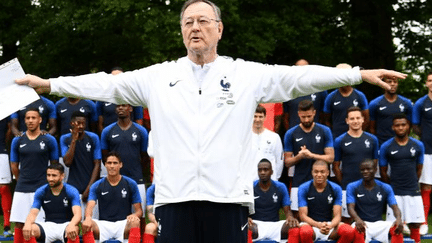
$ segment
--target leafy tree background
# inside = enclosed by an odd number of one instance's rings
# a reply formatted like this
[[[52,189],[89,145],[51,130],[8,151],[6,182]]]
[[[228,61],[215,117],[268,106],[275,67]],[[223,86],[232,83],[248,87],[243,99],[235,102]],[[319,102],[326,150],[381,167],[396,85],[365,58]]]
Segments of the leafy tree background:
[[[369,68],[386,68],[410,73],[409,79],[401,83],[400,93],[414,100],[425,94],[424,84],[425,75],[431,68],[431,48],[430,29],[432,25],[432,1],[416,0],[274,0],[214,0],[221,7],[224,26],[223,38],[218,47],[218,54],[273,64],[282,64],[293,65],[299,58],[305,58],[312,64],[334,66],[342,62]],[[179,12],[184,0],[85,0],[1,0],[0,5],[0,28],[1,64],[17,56],[27,72],[47,77],[102,71],[109,72],[112,67],[120,66],[127,70],[132,70],[168,60],[173,60],[186,54],[182,41],[179,23]],[[383,93],[381,89],[361,86],[357,87],[366,94],[369,100]],[[393,43],[393,37],[399,38],[401,43],[398,48]]]

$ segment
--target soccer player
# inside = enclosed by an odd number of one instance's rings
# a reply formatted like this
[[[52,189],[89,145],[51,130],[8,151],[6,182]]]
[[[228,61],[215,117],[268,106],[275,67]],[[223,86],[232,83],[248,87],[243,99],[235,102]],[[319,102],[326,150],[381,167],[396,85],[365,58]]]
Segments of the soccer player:
[[[286,186],[282,183],[271,179],[273,172],[272,165],[270,161],[266,159],[262,159],[258,164],[258,171],[259,179],[254,182],[255,213],[249,218],[249,230],[253,240],[272,240],[278,242],[289,237],[288,241],[291,243],[299,242],[299,234],[298,221],[294,217],[290,209],[290,199]],[[284,211],[286,219],[284,220],[279,220],[279,211],[282,207]]]
[[[64,243],[66,237],[68,243],[80,243],[78,225],[81,220],[81,211],[79,193],[73,186],[63,183],[64,175],[64,168],[60,163],[49,165],[46,174],[48,183],[42,186],[36,190],[33,203],[24,225],[23,230],[23,235],[25,242],[35,243],[37,242],[52,242],[59,241]],[[45,222],[36,223],[35,221],[39,212],[42,207],[45,213]]]
[[[79,111],[74,111],[71,116],[71,132],[60,137],[60,145],[61,151],[65,165],[69,168],[68,184],[74,186],[79,191],[81,203],[81,207],[84,208],[88,198],[90,187],[99,177],[101,161],[102,156],[99,138],[96,134],[85,130],[86,122],[86,118],[85,114]]]
[[[10,120],[10,116],[1,120],[0,121],[0,185],[1,205],[3,213],[3,226],[4,231],[3,235],[6,237],[11,237],[12,233],[10,230],[10,214],[12,199],[12,195],[10,189],[10,184],[12,181],[10,164],[9,163],[9,156],[7,148],[7,145],[10,141],[11,137]]]
[[[300,238],[302,243],[310,243],[317,240],[337,240],[338,243],[345,243],[352,242],[354,238],[354,229],[350,226],[341,222],[342,190],[340,186],[327,180],[329,173],[328,163],[318,159],[313,165],[312,172],[313,179],[304,183],[299,187],[298,192],[299,214],[301,222],[300,233]]]
[[[413,109],[412,102],[408,99],[402,96],[397,94],[397,91],[399,83],[398,79],[384,79],[385,82],[390,85],[391,89],[385,91],[384,95],[378,97],[371,101],[369,105],[370,117],[370,129],[371,133],[376,135],[379,141],[380,145],[395,135],[392,129],[392,119],[394,114],[401,113],[405,113],[409,121],[411,122],[412,113]]]
[[[397,203],[402,213],[402,220],[407,223],[410,230],[410,236],[416,242],[420,242],[419,226],[425,222],[422,200],[418,183],[421,174],[424,155],[424,148],[423,143],[409,136],[410,130],[410,122],[405,114],[399,113],[394,116],[392,128],[397,135],[383,143],[380,150],[379,161],[381,173],[381,179],[385,182],[390,183],[394,191]],[[394,217],[389,208],[387,211],[387,220],[394,221]],[[387,172],[389,164],[391,168],[391,173],[390,178]]]
[[[254,116],[254,120],[252,130],[253,134],[252,138],[253,144],[253,149],[256,154],[256,158],[255,160],[257,164],[261,159],[265,158],[271,161],[272,165],[275,169],[275,173],[272,174],[272,180],[278,180],[281,176],[283,169],[284,165],[283,156],[283,149],[281,140],[278,134],[264,127],[264,122],[266,119],[266,110],[262,105],[258,105],[255,112]],[[258,175],[254,176],[257,180]]]
[[[325,123],[324,124],[331,128],[333,137],[336,138],[347,131],[348,131],[348,126],[345,121],[347,111],[349,107],[353,106],[357,106],[361,108],[363,114],[364,120],[364,128],[366,128],[369,121],[369,113],[368,102],[365,95],[359,90],[355,89],[351,86],[344,86],[332,92],[326,97],[323,110]],[[347,64],[339,64],[336,68],[345,69],[349,69],[352,67]]]
[[[110,152],[107,157],[105,163],[108,173],[107,177],[100,179],[93,184],[90,190],[90,193],[85,211],[85,219],[82,224],[83,234],[83,243],[95,243],[95,238],[102,242],[113,239],[121,242],[128,237],[130,243],[140,243],[140,219],[143,213],[141,206],[141,199],[136,182],[130,178],[120,174],[120,170],[123,165],[119,154],[115,152]],[[99,209],[99,220],[92,219],[93,208],[96,206],[96,201]],[[132,207],[134,212],[132,214]]]
[[[154,243],[157,235],[158,228],[158,224],[156,218],[154,214],[154,202],[155,184],[152,184],[148,189],[147,187],[146,202],[146,209],[148,222],[145,227],[145,231],[143,237],[143,243]]]
[[[48,133],[54,136],[57,131],[57,117],[55,105],[51,100],[42,96],[38,96],[41,98],[26,106],[22,108],[18,111],[14,113],[10,116],[11,120],[11,129],[14,136],[20,136],[26,131],[25,118],[25,113],[28,108],[37,108],[42,117],[42,121],[40,126],[42,133]]]
[[[343,190],[342,209],[343,222],[349,223],[350,216],[348,212],[346,200],[346,188],[349,183],[361,179],[362,176],[360,172],[360,163],[366,159],[372,159],[377,167],[378,153],[379,150],[378,141],[376,137],[370,133],[364,132],[362,128],[364,121],[363,113],[359,107],[350,107],[347,112],[346,122],[349,127],[348,131],[335,139],[334,147],[335,151],[335,157],[333,165],[333,170],[336,177],[336,181],[340,184]]]
[[[296,212],[298,208],[297,192],[299,185],[313,178],[311,172],[314,161],[319,160],[325,161],[329,164],[333,162],[334,157],[333,138],[330,129],[327,127],[313,121],[316,114],[312,101],[305,100],[300,102],[298,109],[298,114],[300,118],[300,124],[287,131],[284,138],[285,153],[284,154],[285,166],[290,167],[295,165],[295,171],[292,184],[291,193],[291,209]]]
[[[116,75],[101,73],[47,80],[31,75],[15,81],[19,84],[27,85],[41,92],[50,92],[55,95],[82,97],[115,103],[131,104],[135,106],[148,106],[150,114],[156,155],[155,160],[155,173],[157,216],[163,220],[159,242],[195,242],[190,236],[203,236],[202,240],[196,238],[196,242],[214,241],[239,243],[247,241],[247,231],[241,228],[247,222],[248,210],[253,204],[253,177],[255,172],[251,142],[252,134],[251,129],[254,113],[258,103],[284,102],[294,98],[336,87],[359,84],[362,80],[389,88],[380,78],[389,77],[406,78],[405,74],[381,69],[377,70],[339,69],[317,66],[302,66],[266,65],[218,55],[217,47],[224,28],[220,10],[211,0],[187,0],[181,11],[179,24],[187,55],[179,59]],[[201,215],[194,218],[177,217],[179,212],[192,212],[201,211]],[[232,221],[237,227],[226,226],[225,221]],[[176,234],[172,234],[180,225],[183,229]],[[202,215],[212,215],[204,220]],[[199,225],[204,227],[193,227]]]
[[[430,204],[430,198],[432,187],[432,137],[428,131],[432,131],[432,72],[430,72],[427,77],[425,84],[428,89],[428,94],[420,98],[415,104],[413,108],[413,115],[412,119],[414,132],[419,136],[424,145],[425,149],[424,161],[421,176],[419,180],[421,187],[421,195],[423,200],[424,210],[425,219],[426,219],[425,223],[421,225],[420,230],[420,234],[425,234],[428,232],[428,228],[427,219],[429,214]]]
[[[96,132],[97,116],[96,110],[96,106],[94,102],[90,100],[86,100],[77,98],[63,98],[55,103],[57,114],[58,128],[60,136],[69,133],[71,128],[70,124],[70,120],[71,116],[74,111],[79,111],[85,114],[86,118],[86,129],[89,131]]]
[[[348,184],[347,189],[347,201],[349,213],[356,223],[352,224],[356,227],[354,243],[370,242],[373,238],[383,243],[388,243],[389,235],[391,235],[391,243],[403,243],[403,224],[401,218],[401,213],[399,209],[391,186],[374,178],[376,171],[376,160],[367,159],[360,163],[360,171],[362,175],[362,179],[356,181]],[[386,209],[386,205],[390,206],[396,219],[394,222],[390,221],[382,221],[382,215]]]
[[[25,121],[27,128],[26,132],[22,136],[13,138],[11,146],[11,170],[17,181],[17,183],[13,197],[10,222],[15,222],[15,227],[14,242],[22,242],[22,229],[27,216],[31,207],[36,189],[46,183],[46,172],[48,165],[58,163],[58,148],[56,140],[52,135],[46,134],[42,134],[40,127],[42,120],[38,108],[29,108],[25,114]],[[42,221],[44,216],[43,210],[38,215],[36,222]]]

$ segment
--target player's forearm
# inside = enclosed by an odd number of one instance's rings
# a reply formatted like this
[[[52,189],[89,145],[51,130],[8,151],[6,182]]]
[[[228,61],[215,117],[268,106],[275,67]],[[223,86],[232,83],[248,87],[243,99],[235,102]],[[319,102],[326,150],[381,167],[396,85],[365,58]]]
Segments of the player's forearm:
[[[317,160],[322,160],[328,163],[329,164],[333,163],[334,157],[334,155],[332,154],[326,154],[322,155],[320,154],[316,154],[312,153],[312,159],[316,161]]]
[[[35,208],[32,208],[26,219],[25,224],[29,224],[30,225],[34,223],[39,212],[39,210]]]
[[[68,151],[66,153],[63,158],[66,166],[69,167],[72,165],[74,156],[75,154],[76,144],[76,140],[72,140],[69,147]]]
[[[98,179],[100,175],[101,165],[101,161],[99,160],[94,160],[94,166],[89,183],[87,187],[88,191],[89,190],[92,184]]]
[[[49,128],[48,133],[52,135],[52,136],[56,136],[55,135],[57,131],[57,124],[56,120],[51,118],[50,120],[49,118]]]
[[[394,217],[397,219],[395,220],[399,220],[400,222],[401,218],[401,212],[397,205],[392,205],[391,207],[393,211]]]
[[[289,157],[285,156],[284,161],[286,167],[288,168],[297,164],[302,160],[302,158],[299,154],[295,156],[294,157],[290,156]]]
[[[90,218],[90,219],[92,218],[93,210],[96,204],[96,202],[92,200],[91,200],[87,202],[87,205],[85,211],[85,219]]]
[[[12,162],[9,164],[11,165],[11,169],[12,173],[15,177],[15,178],[18,182],[19,176],[19,167],[18,163]]]
[[[78,226],[79,222],[80,223],[82,219],[81,207],[79,206],[75,206],[72,208],[73,212],[73,216],[70,222],[70,224]]]
[[[287,220],[288,217],[294,217],[292,212],[289,207],[290,206],[284,206],[283,209]]]
[[[421,127],[418,125],[413,125],[413,132],[420,137],[421,137],[421,132],[422,134]]]
[[[343,175],[340,168],[340,161],[335,161],[333,164],[333,171],[335,175],[336,179],[339,184],[343,181],[342,180]]]

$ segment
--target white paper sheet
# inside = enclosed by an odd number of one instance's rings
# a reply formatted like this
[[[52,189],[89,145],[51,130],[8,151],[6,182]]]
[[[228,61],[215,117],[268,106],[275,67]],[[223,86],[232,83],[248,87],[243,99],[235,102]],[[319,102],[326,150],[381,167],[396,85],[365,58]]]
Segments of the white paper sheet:
[[[24,70],[22,68],[17,58],[1,65],[0,68],[0,121],[18,110],[39,99],[39,95],[34,91],[34,89],[24,85],[19,85],[15,83],[15,79],[21,78],[25,76]]]

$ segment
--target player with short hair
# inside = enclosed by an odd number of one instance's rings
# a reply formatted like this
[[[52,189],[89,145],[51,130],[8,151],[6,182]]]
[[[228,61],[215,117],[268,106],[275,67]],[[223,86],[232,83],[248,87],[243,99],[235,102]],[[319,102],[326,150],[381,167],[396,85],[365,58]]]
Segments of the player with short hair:
[[[422,139],[419,139],[423,142],[425,149],[424,161],[421,176],[419,180],[421,187],[421,193],[424,207],[425,223],[421,225],[420,230],[420,234],[426,234],[428,231],[428,226],[427,219],[429,214],[430,206],[430,198],[432,187],[432,137],[428,131],[432,131],[432,72],[429,72],[426,79],[425,84],[429,93],[417,100],[413,108],[413,115],[412,119],[413,125],[413,131]]]
[[[49,163],[52,164],[58,163],[58,147],[55,138],[49,134],[42,134],[40,127],[42,120],[38,108],[29,108],[25,114],[25,121],[27,128],[26,132],[22,136],[14,138],[11,145],[11,166],[12,172],[16,179],[17,183],[13,197],[10,222],[15,222],[15,229],[14,242],[20,242],[23,240],[22,229],[27,216],[31,207],[36,189],[43,185],[46,181],[46,171]],[[44,214],[42,209],[35,221],[39,222],[43,220]]]
[[[418,184],[418,180],[421,176],[422,166],[424,158],[424,147],[423,143],[409,136],[410,130],[410,122],[405,114],[399,113],[394,116],[392,128],[397,135],[383,143],[380,150],[379,162],[381,173],[381,179],[385,182],[390,183],[394,191],[397,203],[402,213],[402,220],[407,223],[410,230],[410,236],[416,242],[420,242],[419,226],[425,222],[422,199],[420,193],[420,189]],[[389,208],[387,211],[387,220],[394,221],[394,217]],[[391,176],[387,174],[389,164],[391,167]]]
[[[299,210],[299,214],[301,222],[300,233],[300,238],[302,243],[311,243],[318,240],[337,240],[338,243],[345,243],[352,242],[354,238],[354,229],[350,226],[341,222],[341,218],[342,190],[340,186],[332,182],[327,180],[329,173],[328,163],[318,159],[313,165],[312,172],[313,179],[302,184],[298,190]]]
[[[120,174],[120,170],[123,165],[120,155],[115,152],[110,152],[107,156],[105,164],[108,172],[107,177],[102,178],[95,182],[91,187],[86,209],[85,212],[85,219],[82,224],[83,234],[83,243],[95,243],[95,238],[102,242],[112,239],[117,240],[121,242],[125,239],[129,239],[130,243],[140,243],[140,219],[143,213],[141,206],[141,199],[136,181]],[[99,209],[99,219],[92,219],[92,215],[96,202]],[[132,214],[132,207],[134,211]]]
[[[392,243],[403,243],[403,224],[401,218],[401,213],[399,209],[391,186],[374,178],[376,171],[376,162],[371,159],[367,159],[360,163],[360,171],[362,175],[362,179],[356,181],[348,184],[347,189],[347,201],[349,213],[354,220],[353,226],[356,227],[354,243],[370,242],[373,238],[383,243],[387,243],[390,235]],[[382,221],[382,215],[386,209],[386,205],[390,206],[396,219],[394,222],[390,221]]]
[[[86,130],[94,132],[96,131],[96,126],[98,118],[96,111],[96,106],[94,102],[90,100],[81,99],[77,98],[63,98],[55,103],[57,114],[58,127],[59,135],[61,136],[70,132],[71,126],[70,127],[71,121],[71,116],[74,111],[79,111],[85,114],[86,118]]]
[[[261,159],[266,158],[271,162],[274,169],[275,173],[272,174],[272,180],[277,180],[281,177],[284,166],[283,155],[283,149],[281,140],[278,134],[264,127],[264,122],[266,119],[266,110],[262,105],[258,105],[255,112],[254,116],[254,120],[252,128],[253,135],[252,138],[253,149],[256,154],[256,162],[258,163]],[[259,175],[255,176],[255,180],[259,177],[257,176]]]
[[[334,147],[335,149],[335,160],[333,163],[333,170],[337,181],[341,186],[343,191],[342,208],[342,216],[344,222],[349,223],[350,216],[348,212],[346,200],[346,188],[348,184],[362,178],[359,168],[360,168],[360,163],[365,159],[370,159],[374,161],[377,168],[379,147],[377,138],[373,135],[362,130],[364,119],[362,111],[359,107],[350,107],[347,112],[346,122],[349,127],[348,131],[335,139]]]
[[[287,131],[284,138],[285,153],[284,154],[285,166],[290,167],[295,165],[295,171],[292,184],[291,193],[291,210],[296,211],[298,210],[298,204],[297,193],[299,185],[313,178],[311,172],[314,161],[319,160],[325,161],[329,164],[333,162],[334,157],[333,138],[330,129],[323,125],[314,122],[314,118],[316,114],[312,101],[305,100],[300,102],[298,109],[298,113],[301,123]]]
[[[101,161],[102,156],[99,138],[96,134],[85,130],[86,126],[86,115],[80,111],[74,111],[71,116],[71,133],[66,134],[61,136],[60,141],[60,147],[64,163],[69,169],[69,175],[67,180],[68,184],[74,186],[80,192],[81,207],[85,207],[91,186],[99,177]]]
[[[25,242],[33,243],[40,242],[52,242],[59,241],[64,243],[66,237],[68,243],[80,243],[78,225],[81,220],[81,209],[78,189],[68,184],[63,183],[64,175],[64,167],[59,163],[48,166],[46,174],[48,183],[42,186],[36,190],[33,203],[24,225],[23,230],[23,235]],[[36,218],[42,207],[45,213],[45,222],[35,222]]]
[[[271,179],[273,172],[272,165],[270,161],[266,159],[262,159],[258,164],[258,171],[259,179],[254,182],[255,213],[249,217],[249,233],[254,240],[266,240],[281,241],[281,239],[288,239],[289,243],[299,242],[299,234],[298,221],[294,217],[290,209],[290,198],[285,184]],[[284,211],[286,219],[284,220],[279,220],[279,211],[282,207]]]

